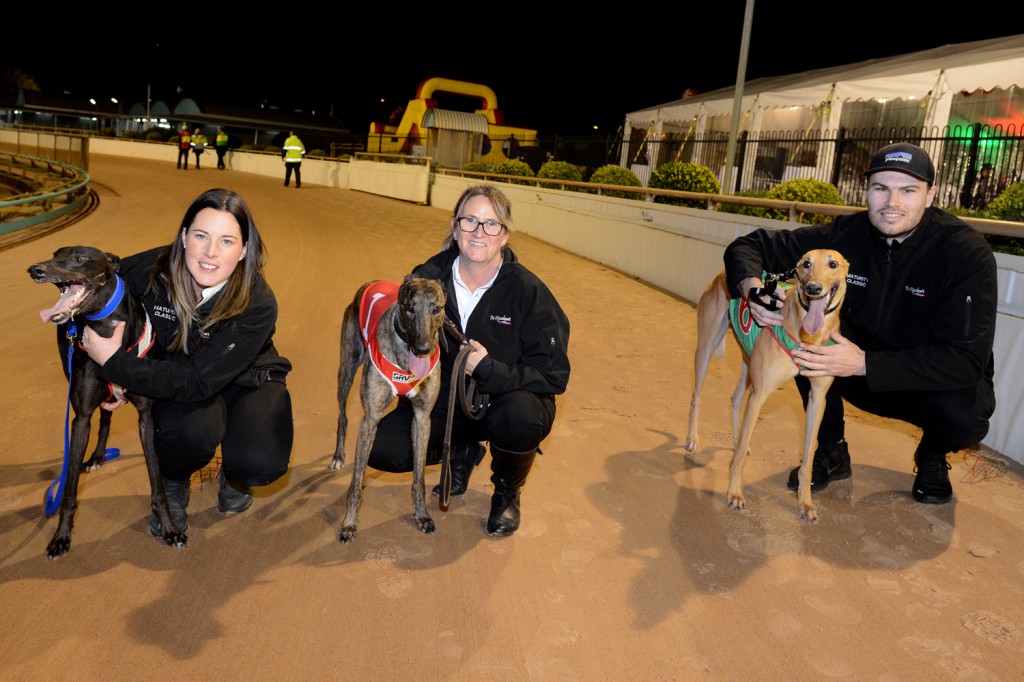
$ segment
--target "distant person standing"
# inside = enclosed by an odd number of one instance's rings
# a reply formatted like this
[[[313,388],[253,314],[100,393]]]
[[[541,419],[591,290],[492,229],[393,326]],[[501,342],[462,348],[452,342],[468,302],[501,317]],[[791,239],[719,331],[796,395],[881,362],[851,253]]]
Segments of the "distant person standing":
[[[305,152],[305,148],[302,142],[294,131],[290,131],[289,137],[285,141],[282,151],[282,157],[284,161],[286,170],[284,182],[284,186],[288,188],[293,171],[295,176],[295,188],[301,188],[301,163]]]
[[[197,170],[200,169],[200,158],[207,145],[207,138],[202,133],[200,128],[196,128],[192,135],[191,143],[195,156],[195,166]]]
[[[993,174],[994,168],[991,163],[984,163],[980,170],[975,185],[975,189],[973,194],[972,207],[977,210],[984,209],[997,193],[996,180]]]
[[[505,156],[509,159],[518,159],[520,155],[519,142],[515,137],[514,134],[510,134],[503,144],[502,146],[502,150]]]
[[[187,170],[189,155],[191,151],[191,134],[189,130],[188,125],[183,123],[179,133],[179,151],[177,165],[178,170],[183,168]]]
[[[219,128],[215,139],[215,148],[217,155],[217,167],[222,170],[226,168],[224,159],[229,147],[229,138],[226,132],[221,128]]]

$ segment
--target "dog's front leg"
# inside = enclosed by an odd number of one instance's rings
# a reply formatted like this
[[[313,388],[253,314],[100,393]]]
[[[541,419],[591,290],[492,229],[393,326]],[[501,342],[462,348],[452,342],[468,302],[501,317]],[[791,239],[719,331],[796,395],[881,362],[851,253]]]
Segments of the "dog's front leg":
[[[72,422],[67,461],[67,469],[62,497],[59,509],[59,516],[57,528],[47,547],[47,555],[51,560],[65,555],[69,552],[71,543],[71,534],[78,505],[77,498],[80,473],[90,434],[92,412],[85,409],[77,410]]]
[[[436,400],[437,390],[432,390],[432,398],[421,395],[413,399],[414,416],[412,426],[412,450],[414,459],[412,493],[416,528],[425,534],[433,534],[436,529],[435,523],[427,511],[425,497],[425,469],[426,455],[430,432],[430,413]],[[437,382],[436,376],[429,379],[429,381]]]
[[[810,379],[810,392],[806,410],[805,433],[801,463],[798,478],[798,504],[801,518],[815,523],[818,518],[816,506],[812,499],[811,487],[813,456],[818,433],[825,407],[825,396],[833,381],[833,377],[815,377]]]
[[[342,527],[338,535],[339,542],[348,543],[354,539],[357,529],[359,509],[364,478],[370,452],[374,442],[382,410],[367,408],[364,401],[365,416],[361,422],[357,440],[356,455],[353,467],[353,474],[348,493],[346,514],[343,520]]]

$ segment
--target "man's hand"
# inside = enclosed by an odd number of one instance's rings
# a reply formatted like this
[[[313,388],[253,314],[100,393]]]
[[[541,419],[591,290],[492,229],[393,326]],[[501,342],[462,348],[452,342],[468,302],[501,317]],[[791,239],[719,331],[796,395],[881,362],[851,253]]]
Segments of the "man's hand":
[[[854,376],[864,376],[866,372],[865,352],[841,335],[839,329],[834,329],[830,335],[835,345],[802,344],[799,349],[792,351],[792,356],[801,368],[800,375],[808,377],[827,376],[843,377]]]
[[[110,338],[104,338],[90,327],[86,326],[83,333],[83,345],[90,358],[101,366],[122,346],[125,321],[117,323]]]
[[[755,288],[761,289],[765,283],[758,277],[748,277],[741,281],[741,292],[751,302],[749,307],[752,317],[759,326],[781,326],[784,319],[780,311],[771,311],[750,298],[750,291]],[[785,292],[779,287],[775,292],[775,298],[781,302],[785,300]],[[767,304],[771,302],[771,297],[766,295],[758,299]]]

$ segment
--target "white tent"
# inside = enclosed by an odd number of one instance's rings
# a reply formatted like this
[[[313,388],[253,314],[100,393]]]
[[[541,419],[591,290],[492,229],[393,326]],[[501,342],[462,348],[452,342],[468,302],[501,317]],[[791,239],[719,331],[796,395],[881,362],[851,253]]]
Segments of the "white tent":
[[[817,110],[821,119],[818,123],[822,129],[836,130],[840,126],[844,103],[861,100],[917,100],[928,102],[923,125],[943,127],[947,124],[953,99],[961,94],[1024,86],[1024,35],[944,46],[891,58],[876,59],[845,66],[820,69],[786,76],[757,79],[744,83],[741,109],[745,128],[752,131],[760,130],[764,112],[774,109],[799,107]],[[731,116],[735,87],[730,87],[684,98],[627,114],[625,130],[642,129],[659,136],[665,123],[688,126],[694,132],[704,131],[708,117]]]

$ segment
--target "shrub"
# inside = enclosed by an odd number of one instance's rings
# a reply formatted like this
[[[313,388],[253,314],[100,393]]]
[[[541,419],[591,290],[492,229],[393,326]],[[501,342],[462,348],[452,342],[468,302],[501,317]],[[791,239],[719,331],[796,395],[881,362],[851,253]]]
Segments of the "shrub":
[[[498,174],[503,175],[529,177],[534,177],[534,173],[532,169],[526,162],[516,159],[511,159],[503,162],[496,166],[495,171]],[[529,183],[512,181],[513,184],[531,184]]]
[[[767,194],[767,198],[788,201],[836,205],[846,205],[837,188],[830,183],[808,178],[795,178],[779,184],[770,189]],[[805,224],[821,224],[832,222],[836,217],[823,214],[800,214],[799,222]],[[779,220],[789,220],[789,212],[782,210],[767,210],[767,217]]]
[[[123,136],[122,134],[123,139],[140,139],[144,136],[138,131],[129,129],[124,131]]]
[[[581,171],[576,165],[563,161],[548,161],[541,166],[537,173],[537,177],[547,179],[558,180],[581,181],[582,177]]]
[[[648,183],[648,188],[664,189],[715,194],[720,193],[720,184],[710,169],[697,163],[675,161],[664,164],[654,170]],[[688,200],[670,197],[656,196],[654,202],[696,208],[707,208],[707,202],[702,200]]]
[[[738,205],[736,204],[718,203],[716,207],[717,211],[728,213],[757,217],[767,217],[767,209],[763,207]],[[768,190],[748,190],[734,195],[740,197],[759,198],[768,198]]]
[[[478,162],[469,162],[464,164],[461,170],[466,171],[480,173],[484,173],[491,172],[492,168],[482,163]]]
[[[609,164],[599,168],[589,177],[589,182],[597,184],[642,187],[642,183],[633,171],[614,164]],[[602,194],[606,196],[630,199],[636,199],[643,198],[641,194],[630,192],[602,191]]]
[[[1010,185],[1000,194],[988,204],[984,210],[979,213],[978,217],[1017,222],[1024,222],[1024,182],[1017,182]]]
[[[321,149],[313,149],[307,153],[308,156],[327,157],[330,156],[325,150]]]

